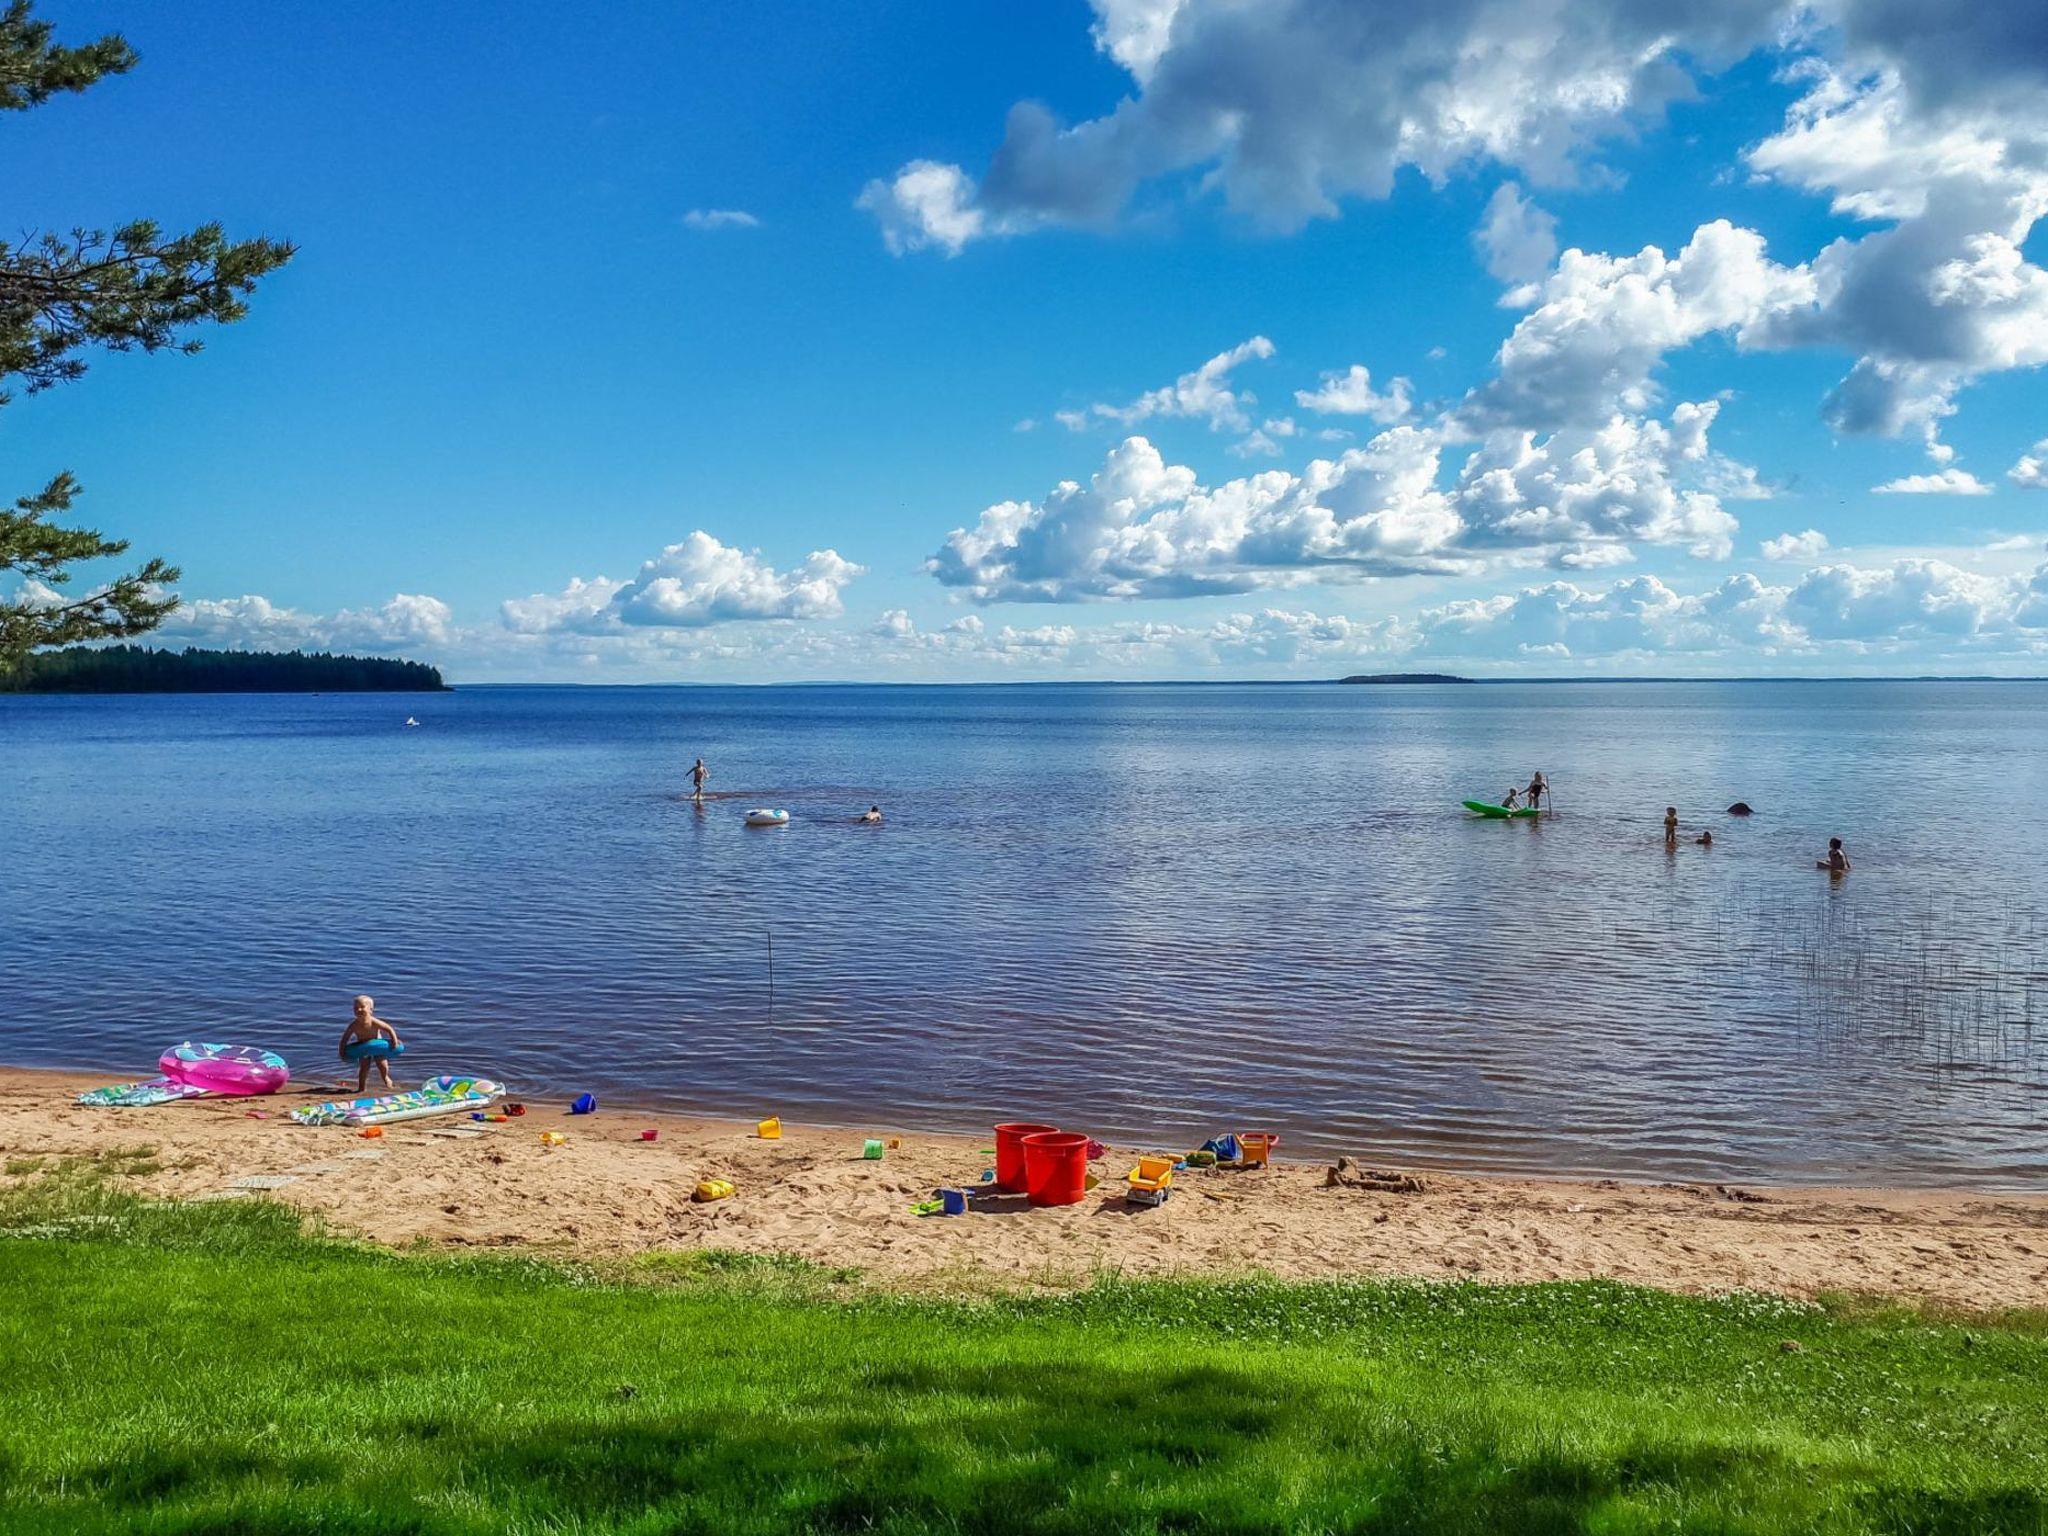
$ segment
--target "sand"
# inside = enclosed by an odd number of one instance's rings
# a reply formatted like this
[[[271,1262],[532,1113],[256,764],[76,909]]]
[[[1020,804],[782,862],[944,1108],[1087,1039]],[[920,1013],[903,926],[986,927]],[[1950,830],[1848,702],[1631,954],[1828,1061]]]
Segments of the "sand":
[[[382,1139],[290,1123],[288,1109],[334,1095],[340,1084],[297,1085],[272,1099],[191,1101],[145,1109],[86,1109],[70,1099],[109,1077],[0,1068],[0,1153],[14,1171],[33,1159],[90,1158],[151,1146],[155,1170],[120,1177],[155,1197],[276,1199],[314,1213],[334,1229],[394,1245],[519,1249],[592,1257],[708,1247],[799,1256],[886,1284],[943,1289],[1073,1285],[1110,1270],[1130,1275],[1403,1276],[1509,1282],[1605,1277],[1693,1293],[1756,1288],[1799,1296],[1847,1292],[1977,1309],[2048,1305],[2048,1196],[1481,1177],[1433,1172],[1331,1187],[1329,1164],[1277,1162],[1267,1170],[1187,1172],[1165,1207],[1133,1209],[1120,1196],[1137,1149],[1118,1145],[1097,1165],[1104,1183],[1078,1206],[1034,1210],[1018,1198],[981,1203],[965,1218],[918,1217],[909,1208],[942,1184],[977,1185],[992,1137],[788,1126],[779,1142],[755,1138],[753,1127],[603,1106],[595,1116],[569,1117],[565,1105],[532,1103],[526,1116],[465,1137],[433,1134],[470,1124],[459,1117],[389,1127]],[[731,1179],[739,1193],[708,1205],[690,1201],[703,1176]],[[866,1134],[902,1137],[880,1162],[859,1156]],[[565,1146],[544,1148],[542,1130],[565,1132]]]

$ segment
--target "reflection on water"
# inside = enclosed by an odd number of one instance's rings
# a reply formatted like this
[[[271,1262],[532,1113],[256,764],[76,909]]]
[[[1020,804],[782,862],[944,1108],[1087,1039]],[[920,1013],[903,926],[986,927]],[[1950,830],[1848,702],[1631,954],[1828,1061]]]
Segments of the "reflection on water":
[[[1436,688],[486,689],[428,698],[0,699],[0,969],[7,1059],[139,1070],[184,1035],[253,1039],[319,1070],[359,989],[411,1030],[411,1070],[488,1069],[532,1093],[584,1090],[713,1111],[951,1128],[1025,1115],[1171,1142],[1235,1125],[1279,1127],[1289,1149],[1544,1171],[2038,1186],[2048,1182],[2048,1054],[2038,1037],[2048,946],[2039,900],[2048,833],[2023,808],[2043,798],[2048,686],[1848,684]],[[1558,816],[1539,823],[1475,822],[1456,809],[1542,767],[1555,784]],[[1846,838],[1856,872],[1837,882],[1811,869],[1829,834]],[[691,805],[683,776],[702,752],[720,798]],[[788,806],[789,828],[746,829],[752,804]],[[1659,820],[1677,802],[1689,835],[1667,852]],[[879,801],[885,825],[852,822]]]

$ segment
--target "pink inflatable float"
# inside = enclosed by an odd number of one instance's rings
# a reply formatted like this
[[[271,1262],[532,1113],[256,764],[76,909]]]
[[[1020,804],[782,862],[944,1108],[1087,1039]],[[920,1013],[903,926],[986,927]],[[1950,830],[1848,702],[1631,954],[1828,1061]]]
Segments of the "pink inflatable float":
[[[290,1080],[286,1060],[275,1053],[250,1046],[184,1042],[164,1052],[158,1064],[164,1077],[215,1094],[246,1096],[274,1093]]]

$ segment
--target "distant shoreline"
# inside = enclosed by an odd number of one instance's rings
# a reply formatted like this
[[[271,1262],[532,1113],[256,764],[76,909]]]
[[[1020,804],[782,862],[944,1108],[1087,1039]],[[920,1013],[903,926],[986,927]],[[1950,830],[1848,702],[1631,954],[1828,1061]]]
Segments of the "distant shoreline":
[[[529,689],[700,689],[753,690],[815,688],[963,689],[1140,688],[1333,688],[1353,685],[1349,679],[1110,679],[1078,678],[983,681],[818,679],[744,683],[683,680],[627,682],[517,681],[457,682],[446,685],[450,691]],[[1500,687],[1524,685],[1751,684],[1895,683],[2041,684],[2048,681],[2048,675],[1918,675],[1534,677],[1445,677],[1440,681],[1415,681],[1389,686]]]

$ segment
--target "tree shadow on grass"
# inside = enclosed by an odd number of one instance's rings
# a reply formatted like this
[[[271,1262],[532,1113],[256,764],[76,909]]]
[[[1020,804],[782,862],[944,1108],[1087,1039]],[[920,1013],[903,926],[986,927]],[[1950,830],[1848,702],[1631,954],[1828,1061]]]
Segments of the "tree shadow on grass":
[[[1599,1460],[1558,1450],[1536,1457],[1504,1455],[1483,1435],[1446,1452],[1445,1426],[1386,1419],[1358,1425],[1358,1399],[1323,1396],[1209,1366],[1161,1376],[1079,1364],[950,1368],[911,1364],[872,1373],[861,1393],[799,1404],[770,1419],[664,1413],[656,1402],[631,1421],[600,1432],[571,1422],[473,1441],[461,1452],[465,1476],[495,1486],[546,1487],[585,1518],[630,1519],[660,1512],[680,1529],[845,1532],[938,1530],[1092,1536],[1103,1531],[1277,1533],[1302,1530],[1578,1532],[1595,1506],[1634,1489],[1771,1474],[1770,1454],[1687,1448]]]
[[[1211,1365],[1174,1370],[1072,1360],[1043,1364],[901,1361],[829,1375],[779,1399],[722,1381],[569,1401],[552,1420],[513,1427],[412,1409],[385,1425],[368,1465],[304,1444],[220,1452],[196,1443],[147,1448],[86,1472],[73,1493],[91,1493],[96,1529],[180,1532],[458,1532],[514,1530],[769,1532],[1208,1533],[1267,1536],[1290,1531],[1566,1534],[1602,1525],[1635,1528],[1616,1506],[1642,1497],[1641,1523],[1667,1527],[1675,1504],[1704,1530],[1772,1532],[1819,1523],[1826,1488],[1768,1448],[1684,1439],[1573,1443],[1568,1425],[1510,1443],[1486,1406],[1431,1405]],[[1860,1494],[1831,1510],[1852,1528],[1935,1533],[2039,1529],[2048,1507],[2031,1488],[1964,1496],[1874,1488],[1862,1476]]]

